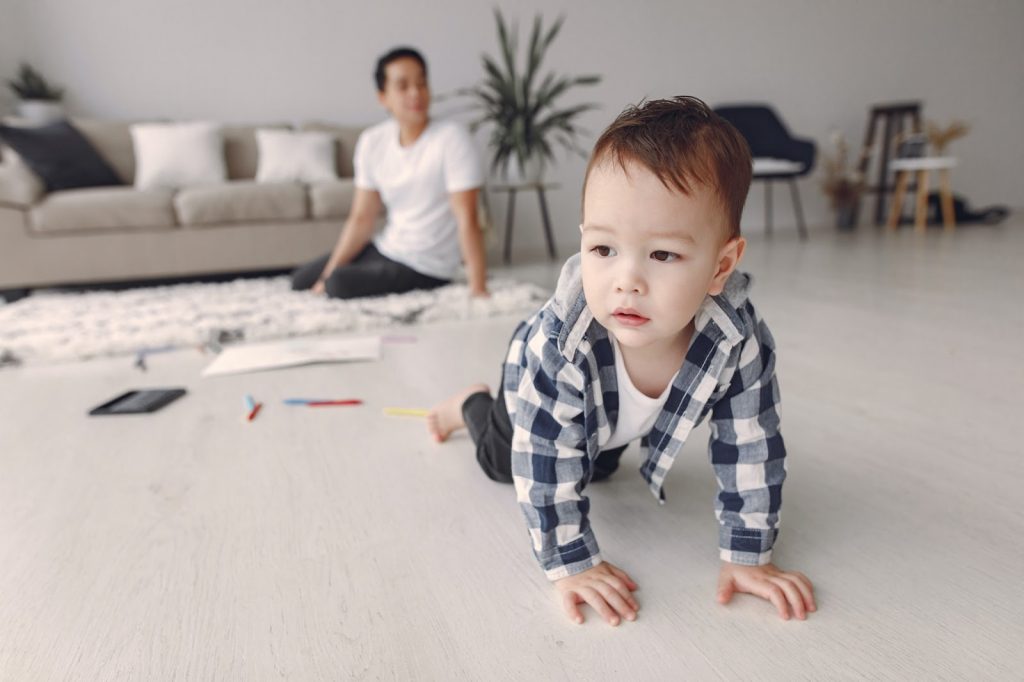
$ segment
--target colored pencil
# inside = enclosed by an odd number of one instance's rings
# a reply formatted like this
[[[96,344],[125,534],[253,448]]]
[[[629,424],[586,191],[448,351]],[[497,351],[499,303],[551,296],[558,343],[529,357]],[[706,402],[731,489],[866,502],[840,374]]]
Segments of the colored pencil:
[[[333,406],[355,406],[364,404],[362,400],[354,399],[349,399],[347,400],[331,400],[313,401],[306,403],[306,406],[312,407]]]
[[[254,407],[247,417],[247,422],[252,422],[256,417],[260,411],[263,405],[262,403],[256,403]]]
[[[388,407],[383,409],[386,415],[393,416],[427,417],[430,410],[422,409],[408,408]]]

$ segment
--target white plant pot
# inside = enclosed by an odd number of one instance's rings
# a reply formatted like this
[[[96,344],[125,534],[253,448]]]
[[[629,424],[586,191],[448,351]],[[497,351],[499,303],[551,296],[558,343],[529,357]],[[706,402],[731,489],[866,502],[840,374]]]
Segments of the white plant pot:
[[[542,181],[545,168],[544,157],[537,155],[527,159],[522,166],[514,155],[509,164],[506,178],[509,183],[514,184],[525,184],[538,183]]]
[[[43,125],[57,121],[66,117],[62,106],[59,102],[40,100],[21,100],[18,105],[18,113],[19,117],[37,125]]]

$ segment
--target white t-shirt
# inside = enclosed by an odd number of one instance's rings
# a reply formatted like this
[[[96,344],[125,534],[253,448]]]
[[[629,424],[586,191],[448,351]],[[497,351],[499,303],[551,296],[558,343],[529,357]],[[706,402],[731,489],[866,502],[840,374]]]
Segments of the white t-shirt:
[[[354,157],[356,187],[377,191],[387,209],[387,223],[382,234],[375,239],[375,245],[382,254],[427,275],[442,279],[452,279],[462,262],[456,220],[449,202],[449,194],[483,186],[484,173],[481,161],[468,130],[459,123],[451,121],[431,121],[415,142],[406,148],[399,144],[400,128],[393,118],[364,130],[357,141]]]
[[[667,385],[662,394],[655,398],[648,397],[635,387],[626,370],[619,345],[612,335],[608,335],[614,347],[616,380],[618,392],[619,407],[616,425],[607,442],[598,444],[601,450],[608,450],[625,445],[649,433],[666,401],[675,378]]]

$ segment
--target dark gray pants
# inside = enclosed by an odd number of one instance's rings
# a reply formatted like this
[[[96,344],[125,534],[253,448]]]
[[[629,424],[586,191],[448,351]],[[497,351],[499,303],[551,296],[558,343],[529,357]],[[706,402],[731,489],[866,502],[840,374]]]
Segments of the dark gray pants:
[[[504,399],[503,392],[499,390],[496,398],[485,392],[479,392],[467,397],[462,406],[462,414],[470,435],[476,447],[477,461],[487,476],[493,480],[505,483],[512,483],[511,460],[511,450],[512,428]],[[598,481],[608,478],[618,467],[620,458],[626,446],[599,453],[594,463],[591,481]]]
[[[328,297],[345,299],[405,292],[420,289],[432,289],[449,283],[451,281],[432,277],[383,256],[371,242],[348,264],[335,268],[324,284]],[[295,269],[292,274],[292,290],[308,290],[317,282],[331,254],[327,254]]]

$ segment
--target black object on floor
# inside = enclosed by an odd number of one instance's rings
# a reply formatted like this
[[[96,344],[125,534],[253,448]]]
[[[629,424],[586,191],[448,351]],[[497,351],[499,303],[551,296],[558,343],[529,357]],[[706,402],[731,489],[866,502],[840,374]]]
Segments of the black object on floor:
[[[158,410],[177,399],[186,394],[186,389],[179,388],[171,389],[157,389],[131,390],[108,401],[88,411],[90,416],[150,413]]]
[[[970,207],[967,201],[962,195],[953,194],[953,200],[954,214],[957,227],[973,224],[997,225],[1008,217],[1010,211],[1007,206],[997,205],[975,210]],[[943,226],[941,207],[941,196],[939,192],[930,192],[928,198],[926,224],[932,226]],[[913,215],[905,214],[900,217],[900,225],[912,224],[914,220]]]

